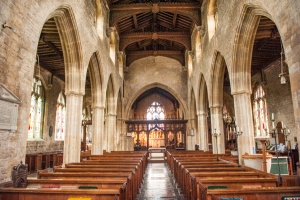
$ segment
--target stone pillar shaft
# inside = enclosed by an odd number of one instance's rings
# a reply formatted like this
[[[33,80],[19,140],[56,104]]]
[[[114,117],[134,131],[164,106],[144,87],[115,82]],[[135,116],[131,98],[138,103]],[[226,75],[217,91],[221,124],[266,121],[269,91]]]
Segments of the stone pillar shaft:
[[[92,142],[93,145],[92,146],[91,154],[94,155],[102,155],[103,153],[103,142],[104,124],[104,107],[94,107],[93,110],[93,116],[92,125],[93,129]]]
[[[210,107],[211,113],[211,131],[212,135],[215,131],[215,128],[217,133],[222,133],[217,138],[218,152],[220,154],[224,154],[225,152],[225,143],[224,138],[225,140],[224,133],[223,114],[223,108],[220,106],[216,106],[214,107]],[[216,154],[216,138],[212,136],[212,145],[213,149],[213,153]]]
[[[199,141],[200,146],[199,150],[208,151],[208,128],[207,119],[207,115],[206,113],[202,113],[197,115],[198,123],[198,131],[197,142]]]
[[[64,146],[63,163],[65,164],[73,162],[80,162],[81,143],[82,119],[82,111],[83,99],[83,95],[79,94],[70,94],[66,96],[67,101],[66,102],[66,122]]]
[[[106,119],[107,125],[107,142],[106,140],[107,146],[107,152],[110,152],[115,150],[115,144],[114,140],[115,142],[116,126],[116,115],[114,114],[108,114]]]
[[[241,93],[237,94],[233,94],[234,98],[235,112],[236,122],[236,126],[238,126],[243,131],[242,135],[238,137],[238,144],[239,150],[238,148],[239,154],[240,156],[246,153],[246,152],[249,154],[253,154],[253,150],[255,146],[254,135],[253,121],[252,110],[250,94],[246,93]]]

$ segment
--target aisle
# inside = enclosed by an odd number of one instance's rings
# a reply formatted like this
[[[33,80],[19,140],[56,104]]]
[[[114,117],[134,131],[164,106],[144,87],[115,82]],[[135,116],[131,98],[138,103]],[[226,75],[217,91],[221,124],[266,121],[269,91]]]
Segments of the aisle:
[[[179,194],[174,181],[174,178],[171,173],[167,164],[165,163],[148,163],[148,164],[145,175],[144,176],[144,180],[141,188],[140,193],[137,198],[139,200],[160,200],[158,199],[165,200],[183,200],[184,198],[180,195]]]

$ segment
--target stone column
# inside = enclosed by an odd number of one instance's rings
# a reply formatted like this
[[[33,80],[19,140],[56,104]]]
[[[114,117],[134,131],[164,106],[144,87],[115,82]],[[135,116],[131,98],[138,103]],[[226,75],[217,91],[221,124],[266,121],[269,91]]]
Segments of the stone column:
[[[198,125],[197,141],[199,141],[200,146],[199,150],[208,151],[208,130],[207,113],[203,112],[197,115]]]
[[[234,100],[235,110],[236,126],[238,126],[243,131],[242,135],[238,137],[238,145],[239,149],[238,149],[240,157],[247,152],[249,154],[253,154],[253,150],[255,146],[254,135],[253,121],[251,101],[250,94],[245,92],[246,93],[237,93],[233,94]]]
[[[83,94],[67,94],[66,97],[66,120],[65,135],[64,146],[63,161],[63,165],[73,162],[80,162],[81,143],[82,119]]]
[[[223,107],[219,106],[212,106],[214,107],[210,107],[211,113],[211,129],[212,135],[215,131],[215,128],[217,133],[221,133],[221,135],[217,137],[218,152],[220,154],[224,154],[225,152],[225,148],[224,141],[225,137],[224,136],[223,117]],[[216,150],[216,138],[212,136],[212,142],[213,152],[215,154],[217,153]]]
[[[187,133],[186,138],[186,150],[194,150],[194,147],[196,143],[195,138],[195,136],[191,136],[190,133],[190,129],[188,129],[186,135]]]
[[[114,143],[115,139],[116,127],[116,114],[109,114],[106,116],[107,128],[107,139],[106,144],[107,142],[107,152],[110,152],[115,150],[115,141]]]
[[[105,108],[100,106],[98,107],[93,107],[93,114],[92,125],[93,129],[92,142],[92,147],[91,154],[94,155],[103,155],[103,142],[104,124],[104,112]]]

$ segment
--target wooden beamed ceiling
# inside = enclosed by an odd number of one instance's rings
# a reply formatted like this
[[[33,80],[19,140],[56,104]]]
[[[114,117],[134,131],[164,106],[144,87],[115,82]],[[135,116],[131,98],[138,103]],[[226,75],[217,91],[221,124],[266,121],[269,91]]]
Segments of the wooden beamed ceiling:
[[[260,18],[260,22],[258,26],[256,34],[253,48],[251,68],[252,72],[252,75],[259,72],[265,68],[267,66],[273,62],[280,58],[281,46],[281,39],[278,31],[274,22],[270,19],[266,17],[262,16]]]
[[[185,63],[185,54],[186,50],[191,50],[191,36],[194,26],[201,26],[201,7],[202,1],[185,0],[173,1],[147,1],[115,0],[110,2],[110,12],[111,10],[110,26],[115,26],[120,38],[119,50],[126,52],[126,65],[129,67],[132,62],[143,57],[150,56],[163,56],[172,58],[180,62],[184,67]]]
[[[178,60],[183,65],[185,65],[185,51],[190,50],[191,46],[190,35],[194,25],[199,25],[197,19],[200,11],[201,1],[184,0],[184,2],[176,1],[152,2],[141,0],[142,1],[132,0],[115,0],[110,2],[111,15],[121,16],[120,11],[123,17],[114,22],[120,38],[120,43],[119,48],[126,53],[126,63],[128,67],[134,61],[143,57],[150,56],[164,56]],[[252,74],[258,73],[269,64],[280,58],[281,46],[280,36],[274,22],[267,17],[261,16],[257,30],[253,47],[252,60]],[[64,54],[59,33],[54,18],[50,18],[43,26],[38,44],[37,53],[39,56],[40,65],[57,77],[64,81],[65,77]],[[87,86],[90,86],[88,74],[87,73]],[[139,10],[140,7],[144,7],[144,9]],[[185,7],[189,7],[186,11]]]

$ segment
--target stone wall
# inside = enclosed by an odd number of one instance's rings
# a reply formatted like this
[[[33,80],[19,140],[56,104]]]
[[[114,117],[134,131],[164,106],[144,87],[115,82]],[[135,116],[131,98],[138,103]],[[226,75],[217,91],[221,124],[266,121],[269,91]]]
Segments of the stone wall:
[[[0,82],[16,95],[22,102],[19,107],[19,115],[17,124],[18,130],[12,133],[1,129],[0,149],[1,153],[0,158],[0,182],[10,181],[10,173],[13,166],[25,160],[25,154],[30,152],[45,151],[63,148],[62,142],[55,142],[53,135],[50,139],[48,135],[49,125],[55,126],[55,117],[56,103],[59,92],[64,89],[64,86],[56,82],[54,77],[52,88],[46,91],[46,101],[48,111],[46,113],[43,133],[45,141],[31,142],[27,142],[27,133],[28,117],[30,105],[31,88],[34,72],[34,68],[36,61],[36,55],[39,37],[44,24],[53,14],[57,9],[68,11],[74,23],[73,30],[76,34],[78,41],[76,41],[79,47],[78,51],[80,55],[76,61],[71,61],[80,63],[73,66],[82,66],[83,72],[86,71],[90,60],[94,52],[100,52],[100,70],[103,74],[101,82],[103,85],[104,90],[103,94],[105,94],[105,90],[110,74],[114,75],[114,86],[117,90],[121,87],[122,83],[119,78],[118,68],[114,66],[108,55],[109,49],[109,39],[106,35],[106,30],[103,31],[100,38],[96,27],[95,6],[94,1],[79,1],[67,0],[63,1],[55,0],[46,0],[42,2],[37,0],[30,0],[25,2],[19,1],[1,1],[0,4],[0,42],[1,46],[0,51]],[[104,23],[102,29],[108,28],[106,16],[104,12]],[[85,80],[85,73],[78,74],[79,80]],[[6,22],[11,28],[4,28],[2,25]]]
[[[129,68],[125,74],[124,81],[125,79],[124,88],[124,100],[126,104],[125,107],[128,109],[125,111],[127,116],[128,116],[133,102],[137,97],[145,91],[153,87],[159,87],[169,92],[180,102],[180,107],[184,112],[188,112],[185,110],[187,103],[187,72],[184,67],[180,65],[180,63],[172,59],[167,58],[159,56],[155,57],[151,57],[143,58],[132,63]]]
[[[56,110],[56,106],[58,97],[60,92],[64,92],[64,87],[65,83],[58,78],[54,76],[51,85],[48,81],[51,77],[51,73],[44,69],[43,68],[39,73],[37,68],[35,71],[35,75],[41,74],[42,79],[42,83],[45,90],[45,107],[43,119],[44,123],[43,125],[42,138],[41,140],[27,141],[26,151],[27,155],[29,153],[56,151],[62,151],[64,143],[63,141],[55,141],[55,130]],[[53,134],[51,138],[49,135],[49,128],[51,125],[53,128]]]

